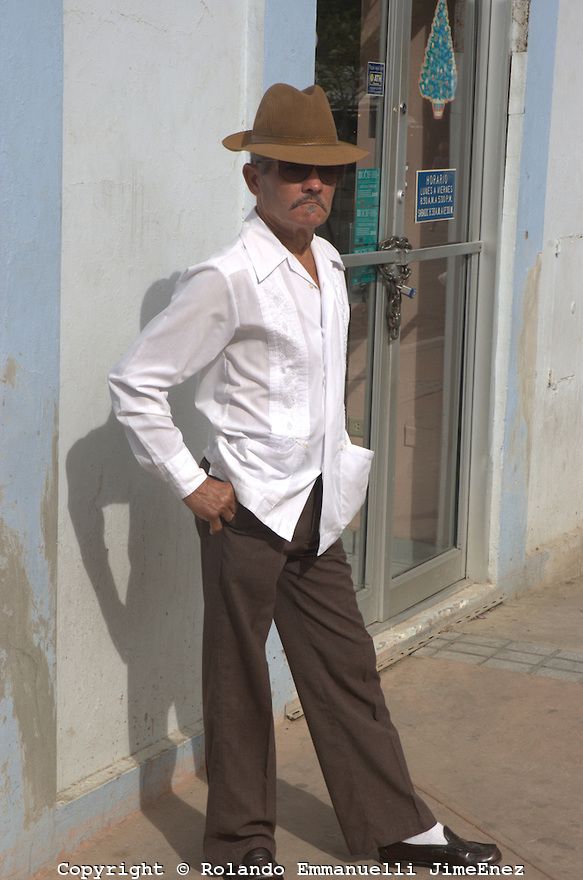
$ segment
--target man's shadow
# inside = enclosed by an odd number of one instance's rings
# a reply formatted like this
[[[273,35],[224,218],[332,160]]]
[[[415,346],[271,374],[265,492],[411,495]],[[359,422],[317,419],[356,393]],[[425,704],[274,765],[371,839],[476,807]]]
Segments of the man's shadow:
[[[140,762],[140,809],[163,834],[181,860],[194,866],[201,861],[205,816],[172,792],[172,780],[176,764],[175,741],[168,736],[169,727],[189,737],[203,715],[200,684],[203,608],[202,590],[195,586],[200,568],[198,540],[192,515],[161,480],[146,473],[135,460],[124,433],[112,412],[106,422],[76,442],[67,454],[68,507],[84,563],[113,643],[127,667],[127,713],[130,756],[152,745],[157,759]],[[335,822],[331,808],[300,788],[279,779],[278,789],[283,800],[280,821],[291,833],[317,846],[336,837],[329,824]],[[194,378],[169,391],[169,400],[175,420],[193,454],[201,453],[208,427],[202,415],[194,412]],[[178,277],[178,273],[154,283],[145,294],[140,323],[142,328],[169,303]],[[193,766],[204,766],[204,757],[193,750]],[[127,552],[120,530],[127,528]],[[128,514],[115,509],[128,505]]]
[[[145,473],[135,460],[121,426],[111,412],[107,422],[76,442],[67,454],[68,506],[83,560],[113,643],[127,667],[127,698],[129,753],[134,754],[151,745],[158,751],[168,745],[162,760],[144,760],[140,766],[140,805],[146,815],[150,815],[183,860],[193,862],[200,854],[195,850],[202,837],[205,817],[171,792],[171,782],[176,763],[176,748],[167,731],[176,728],[188,737],[202,715],[200,686],[203,602],[201,589],[195,587],[199,560],[193,515],[177,500],[162,481]],[[204,444],[205,427],[203,417],[195,414],[192,402],[194,390],[191,379],[168,394],[173,413],[190,449],[199,451]],[[179,273],[154,283],[145,294],[141,317],[142,328],[169,303]],[[152,803],[161,791],[168,791],[164,811],[153,810]],[[127,529],[127,555],[120,528]],[[201,765],[202,755],[193,755],[194,764]],[[128,505],[129,513],[115,508]]]

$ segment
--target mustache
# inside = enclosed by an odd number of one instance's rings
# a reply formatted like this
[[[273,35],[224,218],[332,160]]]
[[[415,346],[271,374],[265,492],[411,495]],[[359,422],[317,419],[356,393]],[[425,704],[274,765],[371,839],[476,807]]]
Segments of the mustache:
[[[315,195],[307,195],[298,199],[291,204],[290,211],[304,204],[311,203],[317,203],[325,212],[327,209],[322,199],[319,196],[314,194]]]

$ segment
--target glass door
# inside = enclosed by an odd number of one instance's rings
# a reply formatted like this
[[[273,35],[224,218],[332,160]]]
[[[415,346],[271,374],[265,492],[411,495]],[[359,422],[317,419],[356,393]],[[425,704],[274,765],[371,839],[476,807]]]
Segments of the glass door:
[[[351,318],[346,393],[347,429],[353,442],[373,447],[376,453],[366,507],[345,532],[344,541],[352,565],[359,602],[367,623],[386,620],[462,578],[465,572],[464,535],[464,436],[464,358],[468,293],[480,244],[471,234],[471,202],[473,113],[478,21],[475,0],[318,0],[317,80],[328,92],[341,138],[354,141],[369,150],[369,157],[349,170],[337,194],[334,210],[326,227],[319,231],[342,251],[347,268]]]

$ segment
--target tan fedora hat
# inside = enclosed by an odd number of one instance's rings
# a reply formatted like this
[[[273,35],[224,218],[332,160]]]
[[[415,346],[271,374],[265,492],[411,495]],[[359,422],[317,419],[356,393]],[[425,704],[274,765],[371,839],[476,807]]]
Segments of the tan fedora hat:
[[[254,122],[253,129],[236,133],[225,138],[222,142],[227,149],[234,151],[248,151],[263,157],[306,164],[339,165],[355,162],[367,155],[367,151],[347,142],[339,141],[334,120],[326,94],[320,86],[314,85],[301,91],[288,84],[280,83],[271,86],[261,100]]]

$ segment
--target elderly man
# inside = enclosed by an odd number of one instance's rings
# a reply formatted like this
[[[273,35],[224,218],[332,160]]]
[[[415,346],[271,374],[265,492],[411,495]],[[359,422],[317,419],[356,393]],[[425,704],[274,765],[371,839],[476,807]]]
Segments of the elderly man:
[[[327,219],[343,166],[366,156],[364,149],[339,141],[327,98],[318,85],[302,91],[279,83],[264,94],[252,129],[229,136],[223,142],[227,149],[252,153],[242,173],[257,202],[234,243],[183,274],[170,305],[147,326],[138,340],[109,376],[114,408],[140,463],[161,475],[195,515],[201,542],[204,599],[203,696],[208,794],[204,856],[214,866],[232,865],[243,874],[253,865],[280,873],[275,858],[275,759],[271,691],[264,643],[274,619],[294,678],[330,795],[350,852],[355,856],[377,852],[381,861],[470,866],[499,860],[497,846],[464,841],[438,822],[413,789],[398,736],[383,699],[372,642],[360,615],[340,535],[364,501],[372,452],[351,444],[345,430],[344,389],[348,304],[342,262],[336,249],[313,233]],[[199,378],[195,403],[212,424],[209,442],[199,467],[170,416],[166,390],[195,373]]]

